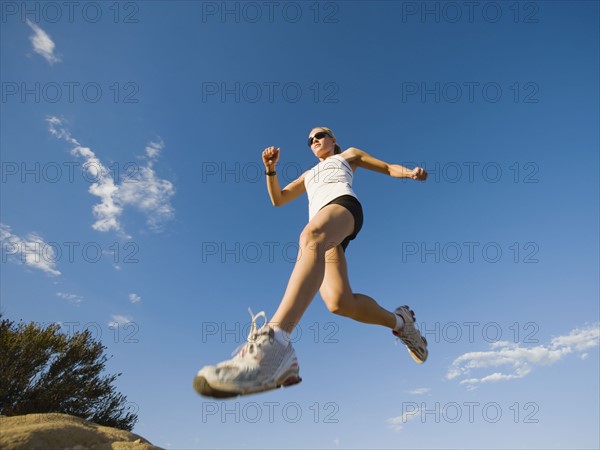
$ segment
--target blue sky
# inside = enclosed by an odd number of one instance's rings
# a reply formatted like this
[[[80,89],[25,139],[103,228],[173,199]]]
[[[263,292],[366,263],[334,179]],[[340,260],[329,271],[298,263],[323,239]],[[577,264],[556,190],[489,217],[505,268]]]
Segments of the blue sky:
[[[141,2],[114,3],[2,2],[1,56],[2,246],[1,312],[9,319],[61,324],[66,333],[88,329],[108,347],[109,371],[123,373],[116,384],[140,416],[135,431],[163,448],[598,448],[599,212],[599,6],[597,2],[274,2]],[[261,150],[270,145],[282,147],[278,173],[283,185],[317,162],[305,143],[312,126],[332,127],[342,147],[356,146],[387,162],[423,166],[431,172],[427,183],[393,179],[365,171],[357,172],[354,186],[365,210],[365,226],[347,252],[351,285],[390,309],[409,303],[430,343],[430,360],[418,367],[387,331],[331,315],[317,295],[294,336],[303,382],[292,388],[223,402],[200,398],[191,387],[197,369],[227,358],[248,332],[248,307],[273,315],[291,272],[299,235],[308,217],[306,197],[278,209],[270,205],[261,166]]]

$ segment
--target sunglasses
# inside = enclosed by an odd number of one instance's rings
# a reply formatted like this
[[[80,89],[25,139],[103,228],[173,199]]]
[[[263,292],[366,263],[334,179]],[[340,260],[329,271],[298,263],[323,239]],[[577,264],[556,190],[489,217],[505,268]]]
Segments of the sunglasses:
[[[308,146],[311,147],[314,139],[321,139],[327,136],[331,137],[332,136],[328,133],[323,131],[315,133],[312,137],[309,137],[308,140]]]

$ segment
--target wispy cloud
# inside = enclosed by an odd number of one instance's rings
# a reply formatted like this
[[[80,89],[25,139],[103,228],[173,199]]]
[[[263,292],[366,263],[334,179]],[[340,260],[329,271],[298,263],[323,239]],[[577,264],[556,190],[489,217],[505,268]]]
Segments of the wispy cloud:
[[[410,394],[417,395],[422,395],[427,393],[431,391],[431,389],[429,388],[424,387],[420,388],[417,388],[409,391]]]
[[[447,380],[461,379],[460,384],[465,384],[469,389],[473,389],[482,384],[522,378],[530,374],[536,366],[548,366],[556,363],[570,354],[578,353],[581,359],[587,359],[586,351],[599,345],[600,331],[600,324],[596,323],[582,328],[576,328],[566,335],[553,338],[549,344],[526,348],[520,346],[520,344],[503,341],[490,344],[490,351],[473,352],[465,353],[454,360],[446,375]],[[472,377],[470,373],[479,369],[489,372],[478,377]]]
[[[27,19],[26,22],[29,27],[33,30],[34,34],[30,36],[30,40],[33,46],[33,50],[44,58],[51,65],[61,61],[60,57],[55,54],[55,44],[46,32],[36,24]]]
[[[42,237],[35,233],[30,233],[23,237],[18,236],[12,233],[10,226],[0,223],[0,242],[2,245],[3,258],[15,260],[32,268],[40,270],[52,276],[58,276],[62,273],[56,269],[57,256],[53,246],[45,242]]]
[[[125,180],[113,180],[112,171],[107,168],[90,148],[84,147],[73,137],[68,129],[63,124],[63,120],[53,116],[46,119],[49,126],[49,132],[54,136],[72,145],[71,154],[85,160],[83,167],[94,182],[89,186],[89,192],[100,199],[100,203],[94,205],[92,209],[96,221],[91,227],[97,231],[106,232],[113,230],[123,237],[130,238],[121,225],[120,218],[125,208],[132,207],[139,210],[145,215],[148,227],[153,231],[161,231],[165,222],[174,217],[174,210],[170,202],[171,198],[175,193],[175,188],[170,181],[159,178],[153,169],[154,164],[164,148],[164,144],[161,140],[150,142],[145,149],[145,155],[140,158],[144,162],[131,174]]]
[[[78,306],[82,303],[83,299],[83,297],[79,295],[74,294],[70,293],[58,292],[57,291],[56,296],[66,300],[70,303],[76,306]]]
[[[130,293],[128,297],[130,302],[134,304],[139,302],[143,299],[140,296],[134,293]]]
[[[111,327],[120,327],[125,325],[133,321],[134,320],[130,317],[122,315],[112,315],[111,317],[111,321],[108,322],[108,326]]]
[[[170,181],[157,177],[153,167],[156,161],[164,148],[164,144],[162,140],[157,140],[149,143],[145,149],[145,155],[140,158],[146,164],[139,167],[138,173],[132,177],[132,180],[125,180],[119,187],[119,198],[123,205],[131,205],[143,212],[147,218],[147,224],[151,230],[156,231],[162,230],[163,224],[174,217],[174,210],[170,202],[170,198],[174,195],[175,191],[173,184]]]
[[[407,405],[405,413],[404,411],[402,415],[385,420],[390,426],[390,427],[396,431],[401,431],[406,423],[420,417],[421,407],[415,404],[410,404],[410,409]]]
[[[90,185],[89,190],[91,194],[100,198],[100,203],[93,206],[93,213],[96,218],[96,222],[92,226],[93,229],[103,232],[114,230],[123,236],[125,234],[120,225],[118,219],[122,212],[123,208],[119,205],[116,198],[117,188],[113,180],[107,167],[105,167],[90,148],[84,147],[75,139],[67,129],[62,126],[62,121],[56,117],[48,117],[46,120],[49,126],[50,133],[57,138],[62,139],[74,147],[69,152],[74,156],[83,158],[85,162],[82,166],[89,176],[95,182]]]

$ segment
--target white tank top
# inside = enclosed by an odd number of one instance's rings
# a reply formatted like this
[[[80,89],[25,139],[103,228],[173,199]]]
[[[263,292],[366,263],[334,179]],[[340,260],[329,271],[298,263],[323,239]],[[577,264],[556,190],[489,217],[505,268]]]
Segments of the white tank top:
[[[309,220],[311,220],[321,208],[333,200],[344,195],[350,195],[357,198],[352,188],[353,175],[353,171],[349,163],[341,156],[337,154],[326,159],[315,166],[306,173],[304,180],[309,202]]]

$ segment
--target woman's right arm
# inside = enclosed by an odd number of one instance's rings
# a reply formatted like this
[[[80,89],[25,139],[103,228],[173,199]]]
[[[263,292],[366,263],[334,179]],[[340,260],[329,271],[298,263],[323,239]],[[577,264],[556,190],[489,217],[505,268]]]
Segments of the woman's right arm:
[[[295,199],[306,192],[304,182],[304,174],[295,180],[291,182],[282,190],[281,190],[276,173],[272,175],[266,175],[267,188],[273,206],[281,206]],[[279,158],[280,148],[270,147],[264,150],[262,156],[265,169],[267,173],[276,171],[276,164]]]

